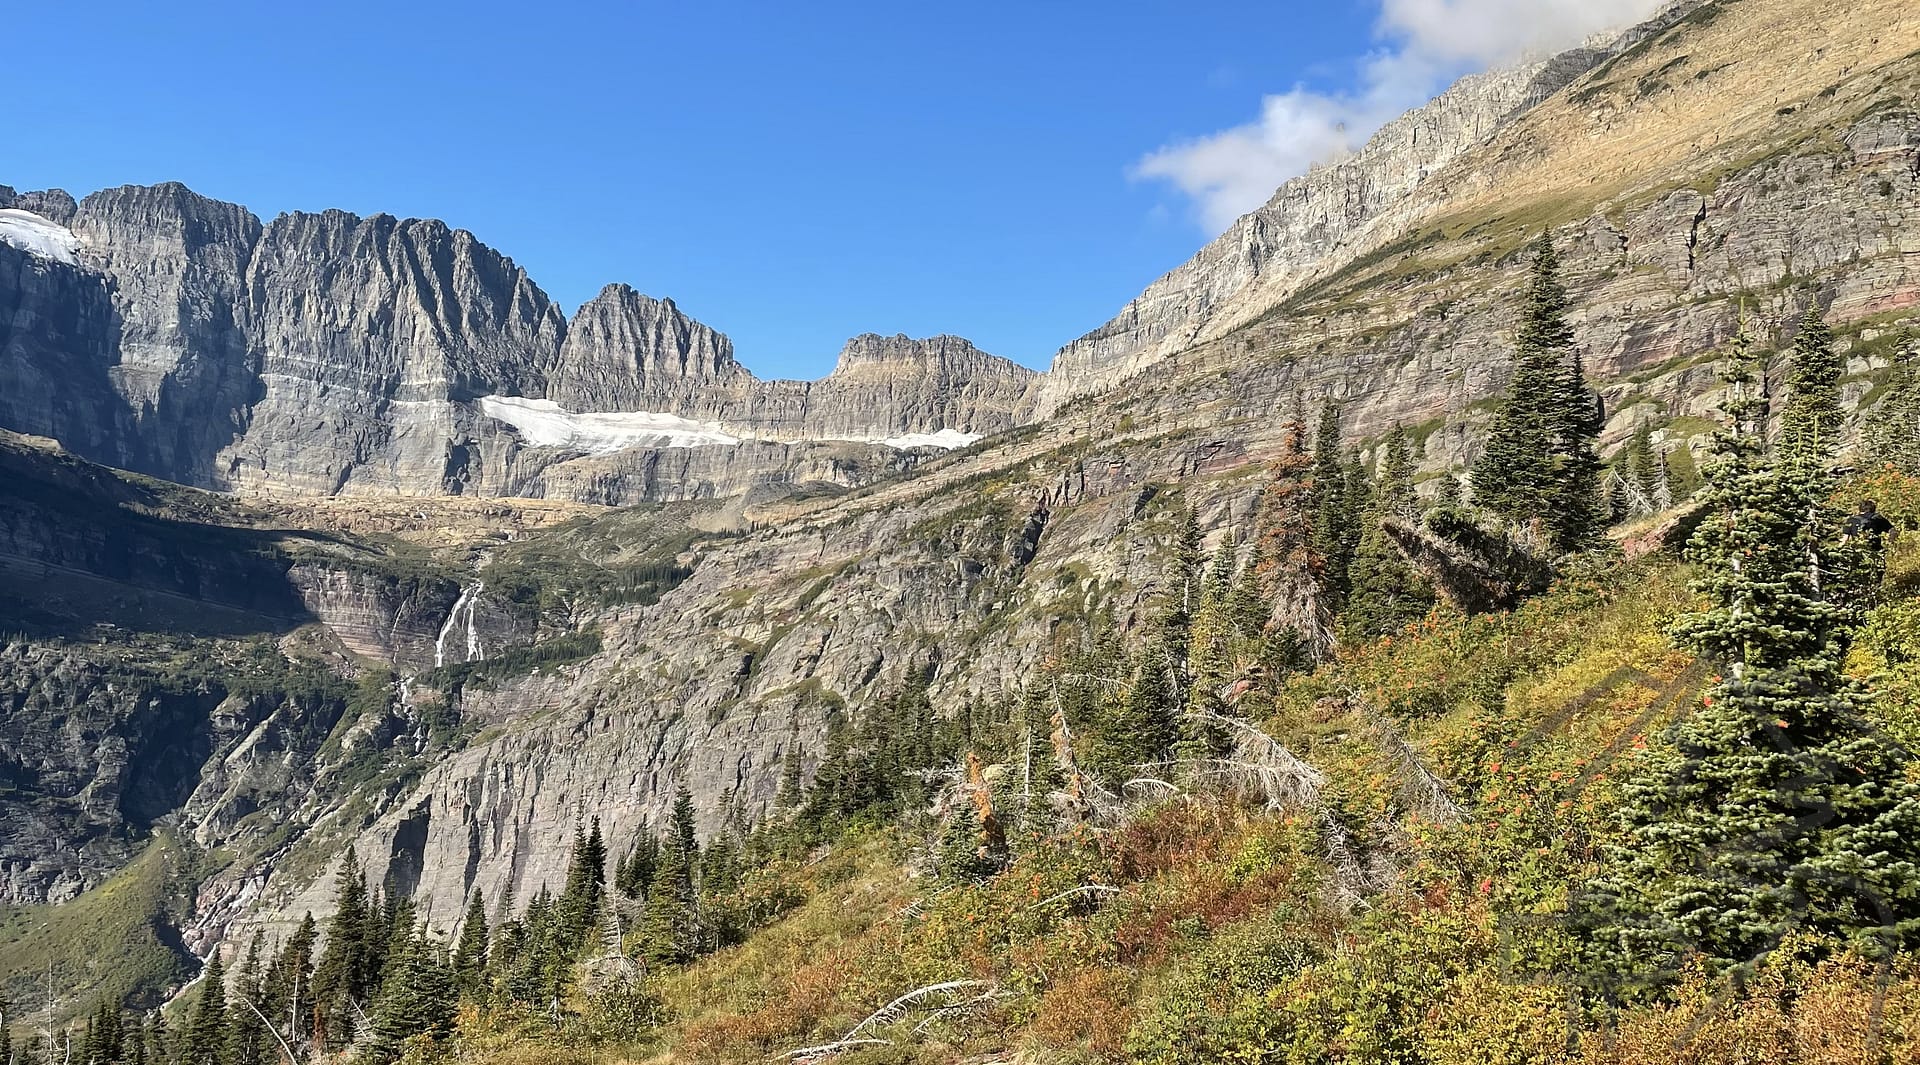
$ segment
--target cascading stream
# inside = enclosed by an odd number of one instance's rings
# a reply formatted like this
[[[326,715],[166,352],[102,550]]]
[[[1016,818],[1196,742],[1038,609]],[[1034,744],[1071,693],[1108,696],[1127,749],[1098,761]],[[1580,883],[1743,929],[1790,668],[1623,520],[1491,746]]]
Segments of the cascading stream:
[[[484,586],[483,582],[477,582],[463,590],[448,614],[437,636],[435,646],[435,667],[446,666],[446,642],[461,618],[463,610],[466,617],[466,646],[465,655],[460,661],[473,661],[482,657],[475,610],[478,596]]]

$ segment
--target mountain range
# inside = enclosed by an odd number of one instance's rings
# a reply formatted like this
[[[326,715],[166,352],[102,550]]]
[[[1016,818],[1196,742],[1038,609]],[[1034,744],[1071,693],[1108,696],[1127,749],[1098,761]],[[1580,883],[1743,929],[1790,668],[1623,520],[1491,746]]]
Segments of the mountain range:
[[[689,785],[703,830],[772,808],[785,763],[818,768],[832,721],[916,676],[942,713],[1008,696],[1046,660],[1059,627],[1100,614],[1129,630],[1145,616],[1179,507],[1193,507],[1210,547],[1253,538],[1262,471],[1280,455],[1288,418],[1335,401],[1345,434],[1370,460],[1390,427],[1406,431],[1428,496],[1465,476],[1508,375],[1528,244],[1545,232],[1559,245],[1583,361],[1606,403],[1609,450],[1646,427],[1678,478],[1695,470],[1721,390],[1711,362],[1744,318],[1784,334],[1809,305],[1834,322],[1854,401],[1875,389],[1893,324],[1920,306],[1920,15],[1907,0],[1687,0],[1607,43],[1469,78],[1380,131],[1363,150],[1298,178],[1035,373],[956,338],[854,337],[821,381],[761,381],[738,362],[728,338],[664,300],[611,284],[568,318],[512,259],[439,222],[323,211],[268,220],[173,184],[70,195],[0,189],[0,415],[9,505],[0,522],[0,588],[34,608],[0,656],[0,898],[21,904],[74,899],[102,885],[163,830],[219,856],[179,925],[196,951],[327,908],[335,886],[324,858],[351,841],[371,877],[433,900],[429,920],[450,923],[471,891],[527,897],[564,876],[570,830],[586,807],[606,817],[616,852]],[[303,696],[275,663],[253,687],[181,660],[243,666],[261,641],[340,679],[325,698]],[[71,637],[102,617],[116,625],[106,655]]]

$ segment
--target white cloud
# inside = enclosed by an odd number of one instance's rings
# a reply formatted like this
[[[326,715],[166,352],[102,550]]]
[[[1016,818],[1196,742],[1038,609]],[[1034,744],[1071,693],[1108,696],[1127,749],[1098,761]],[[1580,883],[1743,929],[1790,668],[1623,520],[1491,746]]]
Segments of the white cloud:
[[[1281,184],[1315,164],[1355,151],[1384,123],[1429,98],[1452,76],[1570,47],[1598,31],[1628,26],[1653,14],[1663,0],[1383,0],[1375,34],[1384,47],[1359,63],[1359,88],[1348,94],[1321,94],[1300,87],[1264,98],[1258,120],[1217,133],[1164,147],[1138,161],[1133,176],[1169,181],[1194,200],[1210,231],[1222,231],[1238,217],[1264,203]]]

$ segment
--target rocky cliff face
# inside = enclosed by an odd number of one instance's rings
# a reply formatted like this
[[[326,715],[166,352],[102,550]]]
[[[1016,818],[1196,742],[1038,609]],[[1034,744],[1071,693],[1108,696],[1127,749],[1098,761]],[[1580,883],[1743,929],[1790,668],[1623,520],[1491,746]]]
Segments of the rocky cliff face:
[[[683,314],[671,300],[654,300],[625,285],[610,285],[574,315],[547,387],[547,397],[571,411],[648,411],[695,417],[707,415],[709,405],[724,405],[735,391],[750,386],[752,375],[736,362],[729,338]]]
[[[1699,5],[1700,0],[1682,0],[1651,23],[1633,29],[1606,48],[1581,47],[1556,56],[1464,78],[1430,102],[1385,125],[1352,157],[1321,166],[1282,185],[1265,205],[1242,218],[1188,262],[1154,282],[1111,321],[1060,349],[1036,399],[1042,416],[1074,398],[1107,389],[1165,357],[1221,335],[1261,315],[1313,274],[1334,271],[1366,250],[1359,241],[1370,221],[1405,199],[1434,174],[1597,65],[1646,39]]]
[[[0,427],[53,437],[89,458],[190,484],[258,495],[435,494],[479,491],[565,493],[590,480],[579,498],[618,503],[736,493],[773,481],[856,485],[865,470],[891,470],[918,439],[871,446],[845,462],[785,446],[832,440],[874,442],[950,430],[975,436],[1014,424],[1032,374],[953,338],[889,341],[896,354],[819,382],[761,382],[735,361],[728,338],[663,302],[611,285],[568,321],[523,270],[467,233],[437,222],[329,212],[285,215],[263,225],[246,210],[169,185],[107,189],[76,205],[63,193],[0,193],[0,209],[24,213],[0,239]],[[524,436],[516,426],[483,416],[473,402],[487,395],[547,399],[571,414],[649,412],[699,420],[743,439],[625,445],[624,467],[679,469],[665,476],[545,475],[582,457],[582,449]],[[58,255],[20,234],[54,240]]]
[[[1037,373],[983,352],[961,337],[941,336],[921,340],[865,334],[847,342],[831,375],[818,381],[760,380],[736,362],[728,339],[684,315],[670,300],[656,301],[623,286],[610,286],[575,315],[546,396],[572,412],[649,411],[710,423],[730,433],[776,442],[833,441],[871,442],[947,429],[977,437],[1002,431],[1018,423]]]

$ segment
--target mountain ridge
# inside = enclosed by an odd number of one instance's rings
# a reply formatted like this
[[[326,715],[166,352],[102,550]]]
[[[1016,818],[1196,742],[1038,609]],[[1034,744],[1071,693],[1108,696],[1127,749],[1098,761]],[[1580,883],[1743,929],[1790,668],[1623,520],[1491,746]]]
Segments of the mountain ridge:
[[[104,189],[76,203],[62,192],[0,192],[0,209],[43,208],[78,241],[73,263],[48,259],[0,237],[0,299],[12,308],[0,361],[0,426],[60,439],[88,458],[188,483],[250,494],[561,494],[574,491],[576,453],[524,445],[510,425],[487,419],[473,405],[482,396],[545,398],[551,388],[576,412],[643,411],[714,421],[718,429],[751,434],[754,446],[719,455],[674,455],[642,447],[625,456],[625,474],[598,469],[581,498],[603,503],[738,494],[763,483],[847,485],[911,459],[913,447],[1005,429],[1014,423],[1032,372],[967,345],[963,357],[897,361],[886,381],[761,382],[734,359],[730,341],[673,305],[612,284],[568,318],[525,271],[467,231],[436,220],[330,211],[283,213],[264,223],[242,207],[201,196],[179,183]],[[945,337],[920,342],[945,351]]]

